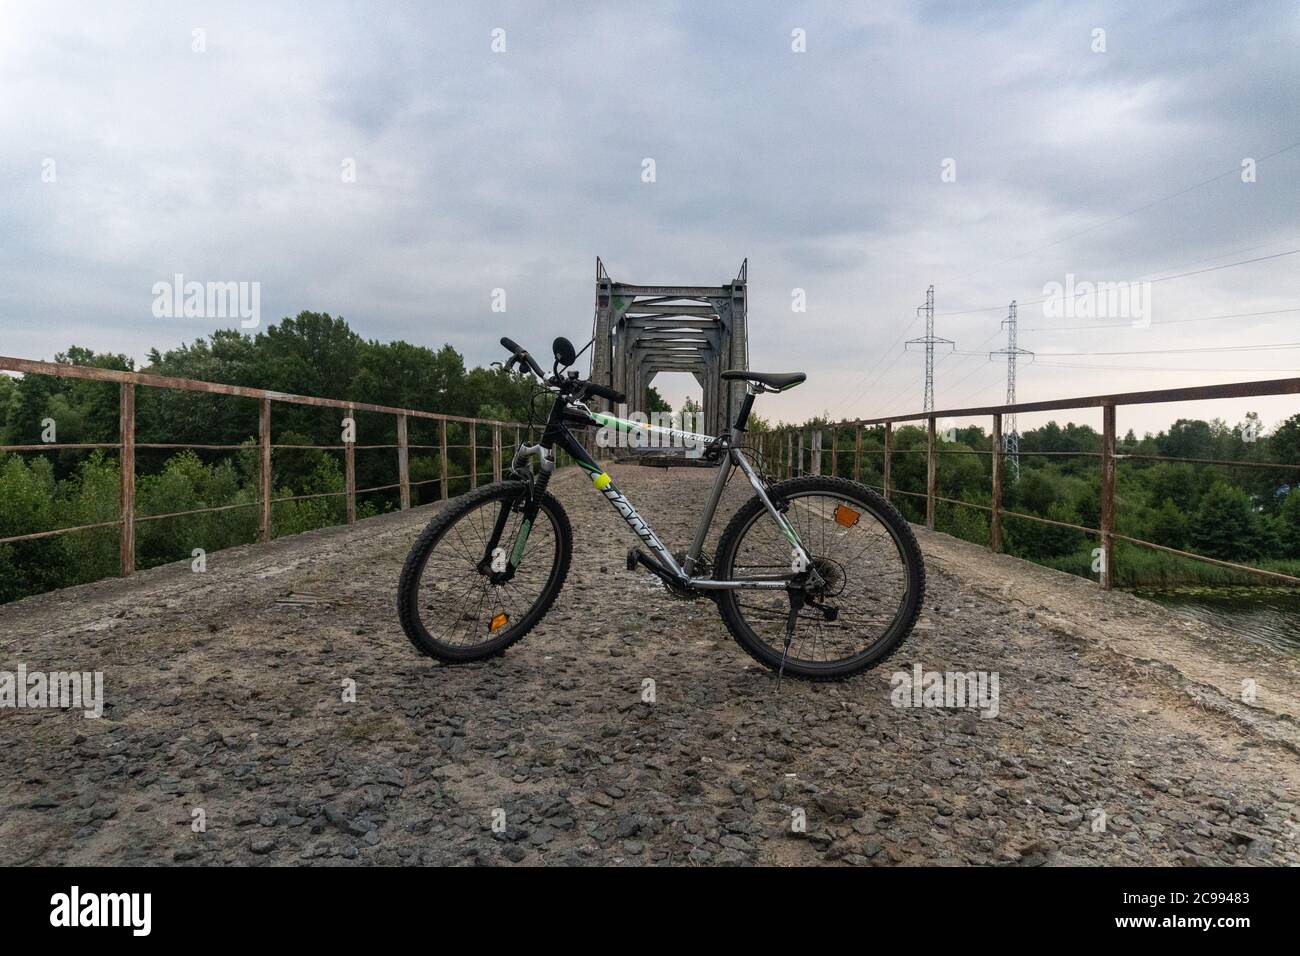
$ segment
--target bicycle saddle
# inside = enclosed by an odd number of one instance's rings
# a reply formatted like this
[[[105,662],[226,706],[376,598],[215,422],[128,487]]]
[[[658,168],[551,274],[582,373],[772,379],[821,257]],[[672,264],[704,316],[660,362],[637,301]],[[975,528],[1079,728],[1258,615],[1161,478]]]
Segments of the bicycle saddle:
[[[741,370],[729,370],[721,372],[720,377],[726,380],[743,380],[757,383],[780,392],[786,390],[806,381],[806,373],[799,372],[785,373],[764,373]]]

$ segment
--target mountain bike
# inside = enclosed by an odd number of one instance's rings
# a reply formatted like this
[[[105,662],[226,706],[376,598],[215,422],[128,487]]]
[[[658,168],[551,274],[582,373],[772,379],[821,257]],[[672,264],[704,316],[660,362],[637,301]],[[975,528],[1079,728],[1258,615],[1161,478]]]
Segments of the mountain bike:
[[[909,524],[890,503],[865,485],[839,478],[811,476],[772,482],[759,471],[741,446],[756,395],[786,391],[807,379],[804,373],[721,372],[721,379],[748,383],[732,430],[716,437],[671,428],[657,429],[670,444],[701,448],[704,461],[719,468],[688,550],[672,553],[571,431],[570,427],[639,430],[646,425],[589,408],[585,400],[594,396],[622,406],[626,397],[606,384],[584,380],[567,368],[577,360],[573,345],[564,337],[554,340],[552,373],[548,376],[530,353],[506,337],[500,343],[512,354],[504,368],[532,376],[554,398],[536,444],[522,443],[514,455],[508,477],[446,502],[415,542],[401,574],[397,603],[403,630],[417,649],[448,664],[480,660],[499,654],[530,631],[551,608],[565,582],[575,548],[569,519],[559,501],[547,489],[556,467],[555,449],[562,449],[583,469],[641,542],[627,553],[627,568],[654,574],[675,597],[714,600],[731,635],[754,659],[774,670],[813,680],[842,679],[879,664],[900,646],[912,629],[923,603],[926,569]],[[755,492],[733,515],[712,555],[704,549],[724,488],[739,469]]]

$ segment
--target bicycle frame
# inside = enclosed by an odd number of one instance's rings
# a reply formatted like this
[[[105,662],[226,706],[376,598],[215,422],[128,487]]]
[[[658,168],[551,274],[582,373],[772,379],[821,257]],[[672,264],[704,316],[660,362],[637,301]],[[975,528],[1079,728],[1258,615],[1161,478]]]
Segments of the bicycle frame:
[[[542,454],[544,470],[554,469],[553,449],[558,446],[566,452],[590,475],[595,488],[602,493],[632,530],[653,551],[658,567],[649,568],[666,580],[687,589],[710,590],[733,590],[750,589],[785,590],[801,575],[793,567],[810,568],[810,556],[787,517],[771,500],[764,483],[730,434],[722,439],[726,460],[720,463],[717,476],[684,561],[680,564],[610,477],[568,430],[567,423],[611,427],[624,430],[639,429],[657,434],[671,442],[715,441],[712,437],[670,429],[656,428],[598,413],[594,415],[557,398],[539,445],[522,447],[519,453]],[[792,546],[792,568],[789,574],[753,577],[737,580],[719,580],[694,574],[723,492],[732,472],[731,466],[740,467],[768,512]],[[736,429],[738,435],[744,435],[743,429]]]

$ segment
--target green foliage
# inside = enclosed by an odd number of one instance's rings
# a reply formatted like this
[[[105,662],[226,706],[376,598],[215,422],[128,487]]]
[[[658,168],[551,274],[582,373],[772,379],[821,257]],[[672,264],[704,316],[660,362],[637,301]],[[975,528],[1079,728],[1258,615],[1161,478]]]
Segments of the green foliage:
[[[1184,551],[1188,542],[1189,524],[1186,514],[1169,498],[1164,498],[1157,507],[1150,509],[1144,536],[1147,540]]]
[[[699,417],[702,413],[702,407],[699,402],[688,396],[684,399],[680,410],[674,417],[674,424],[676,428],[694,431],[701,430],[701,422]]]
[[[1202,499],[1190,523],[1191,536],[1196,544],[1198,553],[1226,560],[1250,560],[1269,554],[1272,535],[1271,530],[1254,510],[1248,497],[1244,492],[1222,481],[1217,481]]]
[[[1117,466],[1117,527],[1121,532],[1175,548],[1293,573],[1300,564],[1300,489],[1300,414],[1268,431],[1250,414],[1238,425],[1182,419],[1158,435],[1125,435],[1122,453],[1242,462],[1251,467],[1125,458]],[[509,422],[528,422],[533,387],[528,379],[493,368],[468,368],[455,349],[362,340],[341,317],[304,311],[252,336],[232,329],[148,357],[145,372]],[[137,512],[140,519],[217,506],[228,510],[137,522],[137,564],[146,567],[256,539],[259,508],[258,402],[204,393],[138,388],[136,427],[137,443],[243,446],[237,450],[137,450]],[[117,569],[118,464],[114,452],[63,450],[0,456],[0,538],[108,522],[103,528],[0,545],[0,601],[114,574]],[[322,446],[341,444],[342,414],[335,409],[277,403],[272,410],[273,498],[273,525],[277,536],[338,523],[344,519],[343,453]],[[1020,480],[1006,476],[1005,507],[1084,528],[1099,525],[1098,433],[1090,426],[1052,422],[1021,434]],[[36,375],[0,377],[0,444],[40,444],[45,421],[53,418],[59,444],[118,441],[119,387],[108,383]],[[991,484],[991,444],[985,430],[968,425],[942,442],[937,476],[939,496],[988,505]],[[1094,535],[1010,517],[1004,523],[1007,551],[1090,576]],[[911,521],[925,520],[926,430],[910,425],[894,429],[891,481],[894,502]],[[1124,545],[1118,551],[1116,574],[1123,584],[1227,580],[1240,573]],[[410,417],[408,430],[413,501],[420,504],[440,497],[440,422]],[[390,449],[356,449],[357,486],[362,489],[396,484],[396,454]],[[940,502],[937,527],[973,541],[988,542],[988,513]],[[465,425],[446,425],[451,494],[466,491],[471,464]],[[862,429],[858,468],[863,483],[882,485],[883,427]],[[358,445],[392,445],[397,439],[392,415],[356,414]],[[73,347],[55,357],[61,363],[130,370],[131,358]],[[854,429],[838,429],[836,473],[853,475]],[[396,507],[395,489],[359,496],[359,517]],[[823,468],[830,472],[831,423],[822,415],[800,427],[823,429]],[[487,471],[489,426],[478,427],[478,471]],[[784,432],[769,436],[777,463],[785,464]],[[757,436],[770,429],[766,422],[752,415],[748,428]],[[659,393],[649,390],[651,410],[668,410]],[[507,449],[515,439],[514,426],[504,426],[501,439]],[[699,413],[699,403],[687,398],[679,411]]]
[[[1285,502],[1279,513],[1276,529],[1279,545],[1283,552],[1295,556],[1300,556],[1300,490],[1293,488],[1285,497]]]
[[[437,350],[404,342],[383,343],[361,339],[341,317],[305,311],[253,335],[229,329],[164,352],[152,351],[143,372],[506,422],[527,422],[533,383],[495,368],[466,369],[463,357],[448,344]],[[148,567],[256,540],[259,517],[258,401],[227,396],[151,388],[136,388],[136,443],[247,446],[244,450],[137,450],[137,566]],[[0,456],[0,538],[118,520],[119,478],[115,452],[51,451]],[[342,522],[345,510],[342,450],[309,447],[341,444],[341,410],[276,402],[272,407],[273,498],[297,498],[272,504],[272,523],[277,537]],[[38,375],[0,376],[0,444],[41,444],[45,420],[53,419],[59,444],[118,441],[119,388],[116,384]],[[0,602],[117,573],[118,530],[110,527],[0,545]],[[407,436],[412,446],[410,461],[412,483],[440,477],[439,422],[410,417]],[[357,447],[357,486],[363,489],[397,484],[396,451]],[[357,445],[395,445],[396,425],[392,415],[357,413]],[[74,347],[55,357],[59,363],[127,370],[134,368],[130,358]],[[448,427],[449,466],[452,476],[468,475],[471,456],[465,426],[453,423]],[[359,496],[359,518],[397,507],[394,489]],[[478,471],[489,470],[491,427],[478,427]],[[438,481],[412,488],[414,503],[426,503],[440,497]],[[513,424],[501,428],[504,449],[516,439]],[[206,508],[226,508],[219,512],[147,519]],[[468,488],[466,477],[452,478],[452,495]]]
[[[646,411],[651,414],[656,413],[663,413],[670,414],[673,410],[671,406],[652,385],[646,388],[646,399],[648,407]]]
[[[1285,420],[1269,433],[1253,412],[1237,425],[1181,419],[1166,432],[1139,438],[1131,430],[1122,441],[1119,453],[1140,456],[1182,456],[1203,461],[1153,461],[1146,457],[1122,458],[1117,464],[1116,531],[1167,547],[1290,574],[1300,568],[1300,470],[1282,466],[1300,464],[1300,414]],[[1063,525],[1095,529],[1100,526],[1100,436],[1092,427],[1051,422],[1021,434],[1020,478],[1004,469],[1004,508],[1056,522],[1048,524],[1008,515],[1004,518],[1004,549],[1012,554],[1091,578],[1098,537]],[[963,427],[938,438],[937,496],[988,507],[990,501],[992,448],[989,436],[979,427]],[[1117,549],[1115,576],[1123,586],[1169,586],[1188,583],[1259,585],[1258,577],[1121,542]],[[891,479],[893,503],[914,523],[924,522],[928,439],[925,428],[904,424],[893,429]],[[940,501],[935,506],[935,528],[984,545],[989,541],[988,513]],[[883,427],[861,430],[860,480],[877,488],[883,484]],[[837,473],[853,474],[855,431],[841,425]],[[796,428],[804,433],[835,428],[819,416]],[[783,466],[787,437],[784,428],[772,438]]]

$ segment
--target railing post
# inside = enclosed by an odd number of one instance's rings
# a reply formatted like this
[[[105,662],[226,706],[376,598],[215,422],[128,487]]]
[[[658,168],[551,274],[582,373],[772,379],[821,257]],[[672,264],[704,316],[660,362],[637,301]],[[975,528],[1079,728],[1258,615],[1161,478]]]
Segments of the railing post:
[[[120,386],[119,429],[120,443],[119,469],[120,477],[120,517],[121,523],[119,549],[120,575],[124,577],[133,574],[135,558],[135,388],[134,384],[124,382]]]
[[[441,464],[440,487],[442,500],[447,500],[449,491],[449,466],[447,440],[447,420],[443,417],[439,420],[440,430],[440,460]]]
[[[269,398],[264,397],[260,400],[259,419],[259,484],[260,506],[259,537],[264,544],[272,539],[272,458],[271,403]]]
[[[813,432],[812,436],[811,459],[811,466],[813,473],[817,476],[822,475],[822,449],[823,433],[819,428]]]
[[[1101,585],[1104,590],[1112,589],[1113,575],[1115,509],[1115,405],[1108,403],[1103,406],[1103,437],[1101,453],[1101,491],[1100,514],[1101,548]]]
[[[926,529],[934,530],[935,500],[937,477],[936,458],[936,418],[932,414],[927,420],[927,479],[926,502]]]
[[[854,481],[860,481],[860,468],[862,449],[862,430],[861,426],[855,425],[855,443],[853,473],[853,477]]]
[[[469,452],[470,474],[470,488],[473,489],[477,487],[477,438],[476,434],[477,420],[469,422]]]
[[[787,431],[787,435],[785,465],[785,477],[788,479],[793,476],[792,466],[793,446],[793,431]]]
[[[832,452],[831,458],[832,462],[831,471],[831,477],[837,477],[837,429],[833,426],[831,430],[832,442],[831,452]]]
[[[407,414],[399,414],[397,420],[398,462],[400,506],[400,510],[408,510],[411,505],[409,469],[408,425]]]
[[[350,405],[347,410],[348,416],[352,421],[353,427],[350,441],[345,441],[345,479],[346,501],[346,519],[348,524],[354,524],[356,520],[356,485],[355,462],[356,426],[355,409]]]
[[[886,422],[884,428],[883,479],[882,481],[883,495],[887,501],[890,499],[891,477],[892,431],[892,422]]]
[[[992,456],[992,474],[990,544],[991,550],[999,554],[1003,549],[1002,537],[1003,472],[1002,433],[1003,419],[1001,413],[993,413],[991,446]]]
[[[499,482],[502,477],[502,464],[500,423],[494,423],[493,426],[492,445],[493,443],[492,454],[493,480]]]
[[[798,437],[798,445],[797,449],[798,457],[796,465],[796,475],[801,477],[804,473],[803,469],[804,451],[804,432],[801,430]]]

